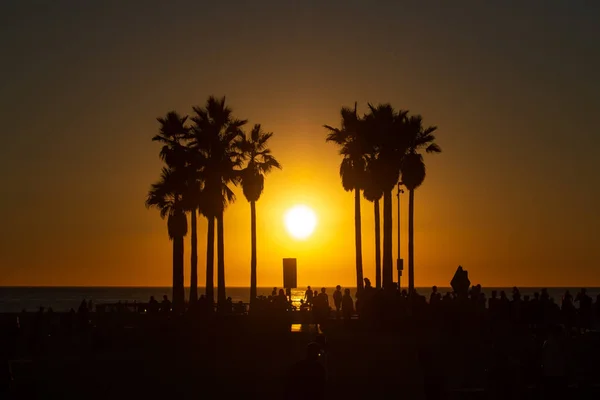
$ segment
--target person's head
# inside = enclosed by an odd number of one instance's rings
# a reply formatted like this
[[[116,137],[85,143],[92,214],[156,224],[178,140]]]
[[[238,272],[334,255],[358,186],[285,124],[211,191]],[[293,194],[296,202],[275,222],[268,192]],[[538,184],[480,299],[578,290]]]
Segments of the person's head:
[[[307,360],[315,361],[318,360],[321,354],[321,347],[318,343],[314,342],[312,342],[308,344],[306,352],[306,356]]]
[[[167,295],[163,295],[163,299],[165,300],[169,300],[168,299]]]
[[[437,286],[433,286],[432,288],[432,292],[435,293],[436,293],[438,289]]]
[[[341,290],[341,286],[339,285],[337,285],[336,288],[336,290],[340,291]]]
[[[494,289],[491,293],[491,297],[494,298],[498,297],[497,296],[497,291],[495,290]]]
[[[312,286],[307,286],[307,290],[310,290],[308,291],[312,290],[311,287]]]
[[[586,294],[586,289],[584,288],[581,289],[581,294],[584,295]]]
[[[154,298],[154,296],[150,296],[150,301],[156,300]]]
[[[365,287],[371,287],[371,283],[369,279],[370,278],[364,278]]]
[[[279,293],[278,291],[279,296],[285,296],[285,291],[283,289],[279,289]]]
[[[350,289],[346,288],[344,291],[345,294],[349,296],[350,294]]]
[[[324,287],[321,288],[321,293],[326,293],[326,288]]]
[[[316,289],[314,292],[314,296],[317,296],[318,295],[318,291]]]

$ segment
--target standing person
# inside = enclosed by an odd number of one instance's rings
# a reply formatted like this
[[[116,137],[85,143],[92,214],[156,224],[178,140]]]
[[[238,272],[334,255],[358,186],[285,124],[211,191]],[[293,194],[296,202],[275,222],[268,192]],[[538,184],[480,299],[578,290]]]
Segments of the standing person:
[[[306,289],[304,299],[307,305],[312,305],[313,296],[313,292],[310,286],[307,286],[307,291]]]
[[[329,317],[330,312],[330,308],[328,296],[326,293],[326,288],[323,287],[317,297],[316,302],[318,302],[318,310],[316,311],[318,318],[318,323],[322,325],[326,322]]]
[[[336,318],[339,318],[342,302],[343,295],[342,294],[340,285],[337,285],[333,295],[334,304],[336,308]]]
[[[170,313],[172,304],[167,295],[163,295],[163,300],[161,304],[161,311],[164,313]]]

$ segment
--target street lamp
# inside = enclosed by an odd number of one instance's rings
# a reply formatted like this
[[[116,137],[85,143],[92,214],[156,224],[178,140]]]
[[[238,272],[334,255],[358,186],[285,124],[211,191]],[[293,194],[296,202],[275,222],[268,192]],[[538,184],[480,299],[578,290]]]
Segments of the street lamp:
[[[398,254],[397,260],[398,280],[398,290],[400,290],[401,279],[403,268],[403,261],[401,257],[401,238],[400,215],[401,211],[400,202],[400,194],[405,192],[400,187],[404,184],[400,181],[397,185],[398,193],[397,191],[398,203],[397,228],[398,232],[397,236],[398,246],[397,250]]]

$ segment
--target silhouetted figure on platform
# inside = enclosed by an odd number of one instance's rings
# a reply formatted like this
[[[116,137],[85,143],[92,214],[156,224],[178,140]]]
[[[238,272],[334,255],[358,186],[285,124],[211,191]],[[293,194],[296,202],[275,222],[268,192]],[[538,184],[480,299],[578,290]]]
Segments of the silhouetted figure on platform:
[[[569,332],[575,325],[576,315],[576,310],[573,301],[573,296],[571,295],[569,290],[566,290],[563,296],[561,307],[561,311],[563,323]]]
[[[167,295],[163,295],[163,300],[161,303],[161,311],[164,313],[170,313],[172,304]]]
[[[465,298],[468,296],[469,289],[470,285],[470,281],[468,277],[468,271],[463,270],[462,266],[459,266],[456,271],[454,276],[451,281],[451,286],[458,297]]]
[[[587,295],[586,289],[583,287],[576,297],[575,301],[579,303],[579,327],[584,330],[591,328],[592,309],[593,305],[591,297]]]
[[[325,324],[328,318],[329,318],[330,308],[328,295],[326,293],[326,288],[323,287],[318,295],[313,300],[313,314],[316,322],[320,325]]]
[[[284,398],[287,400],[316,400],[325,398],[325,393],[327,377],[327,373],[325,367],[320,361],[322,351],[321,346],[317,343],[313,342],[307,346],[306,359],[297,362],[290,370],[286,381]]]
[[[306,291],[305,292],[304,300],[306,301],[306,304],[310,305],[312,304],[313,296],[313,292],[310,286],[308,286]]]
[[[155,314],[159,312],[159,305],[157,301],[154,297],[155,296],[151,296],[148,305],[148,312],[151,314]]]
[[[345,321],[349,321],[351,318],[354,312],[354,307],[353,300],[350,294],[350,289],[344,289],[344,294],[342,298],[342,309],[343,317]]]
[[[274,287],[271,293],[272,298],[273,297],[276,297],[278,292],[276,287]]]
[[[441,300],[441,295],[438,291],[438,290],[437,286],[433,286],[432,289],[432,291],[430,295],[430,299],[429,300],[430,304],[437,304],[437,302]]]
[[[340,285],[337,285],[333,295],[334,304],[336,309],[336,316],[340,317],[339,316],[339,313],[341,309],[343,295],[342,294]]]

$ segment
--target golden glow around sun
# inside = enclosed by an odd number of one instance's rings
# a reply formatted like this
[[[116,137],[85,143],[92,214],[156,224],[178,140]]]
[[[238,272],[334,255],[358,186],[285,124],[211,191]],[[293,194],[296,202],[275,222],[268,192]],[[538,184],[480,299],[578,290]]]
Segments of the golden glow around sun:
[[[297,239],[307,239],[313,232],[317,223],[316,215],[312,209],[304,205],[297,205],[287,211],[284,218],[285,225],[290,235]]]

